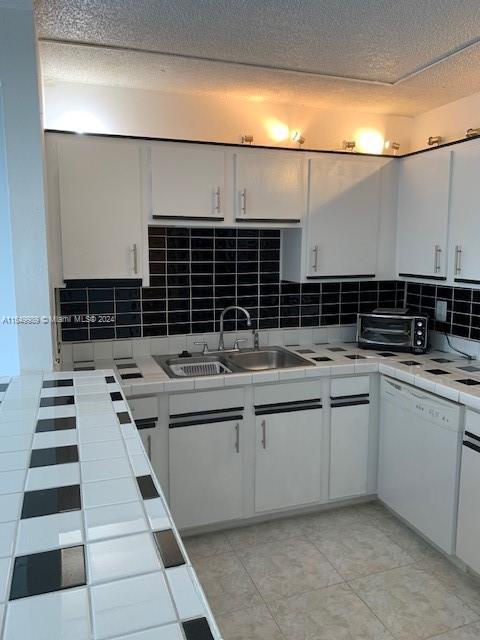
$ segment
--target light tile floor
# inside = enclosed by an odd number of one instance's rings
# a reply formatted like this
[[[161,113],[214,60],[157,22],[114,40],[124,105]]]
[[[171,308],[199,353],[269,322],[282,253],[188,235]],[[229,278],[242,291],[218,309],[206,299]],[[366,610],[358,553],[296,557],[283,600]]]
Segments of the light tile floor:
[[[225,640],[427,640],[480,640],[480,582],[464,574],[377,502],[341,508],[321,513],[279,520],[231,530],[192,537],[184,541]]]

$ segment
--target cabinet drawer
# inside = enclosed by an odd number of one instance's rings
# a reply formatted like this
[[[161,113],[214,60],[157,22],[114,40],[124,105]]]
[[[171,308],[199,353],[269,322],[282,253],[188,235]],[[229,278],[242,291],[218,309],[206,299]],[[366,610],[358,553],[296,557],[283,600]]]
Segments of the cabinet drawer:
[[[336,378],[332,379],[331,384],[331,397],[335,398],[347,396],[369,394],[369,376],[352,376],[354,377]]]
[[[153,418],[157,418],[158,415],[157,396],[150,396],[141,398],[131,399],[128,402],[130,409],[135,420],[143,420]]]
[[[473,411],[467,409],[465,415],[465,431],[467,431],[480,438],[480,414]]]
[[[218,391],[189,393],[183,394],[178,394],[171,396],[169,401],[170,417],[204,412],[205,413],[220,412],[226,409],[239,408],[243,409],[244,405],[244,389],[229,389]]]
[[[299,383],[280,383],[269,385],[262,385],[254,388],[254,405],[263,405],[283,403],[317,399],[321,398],[322,387],[320,382],[315,381],[303,381]]]

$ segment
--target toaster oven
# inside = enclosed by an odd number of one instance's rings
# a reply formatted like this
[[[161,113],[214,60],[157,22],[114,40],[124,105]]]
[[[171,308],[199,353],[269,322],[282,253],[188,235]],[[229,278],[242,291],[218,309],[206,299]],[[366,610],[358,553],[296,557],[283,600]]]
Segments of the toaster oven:
[[[390,349],[394,351],[402,351],[416,353],[423,353],[427,350],[428,330],[428,320],[427,316],[412,315],[408,313],[408,309],[393,309],[379,308],[370,313],[359,313],[357,319],[357,338],[358,346],[367,349]]]

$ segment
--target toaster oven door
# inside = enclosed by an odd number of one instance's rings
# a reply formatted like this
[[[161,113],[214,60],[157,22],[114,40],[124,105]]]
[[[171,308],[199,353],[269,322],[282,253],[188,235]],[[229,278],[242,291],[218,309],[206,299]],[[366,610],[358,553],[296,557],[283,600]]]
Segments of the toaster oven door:
[[[411,317],[380,315],[359,315],[358,319],[357,338],[359,343],[364,343],[368,345],[374,345],[396,347],[410,347],[413,343],[413,339],[412,334],[414,330],[414,323]]]

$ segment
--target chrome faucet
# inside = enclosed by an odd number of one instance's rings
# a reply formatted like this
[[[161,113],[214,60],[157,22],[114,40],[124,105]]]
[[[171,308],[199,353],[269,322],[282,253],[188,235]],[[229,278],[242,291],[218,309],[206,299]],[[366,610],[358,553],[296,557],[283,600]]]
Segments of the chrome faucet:
[[[223,325],[224,321],[224,317],[227,312],[235,309],[243,312],[247,319],[247,326],[251,328],[251,320],[249,312],[245,308],[238,306],[235,305],[224,308],[220,316],[220,333],[219,338],[218,351],[225,351],[224,336],[224,330]]]

